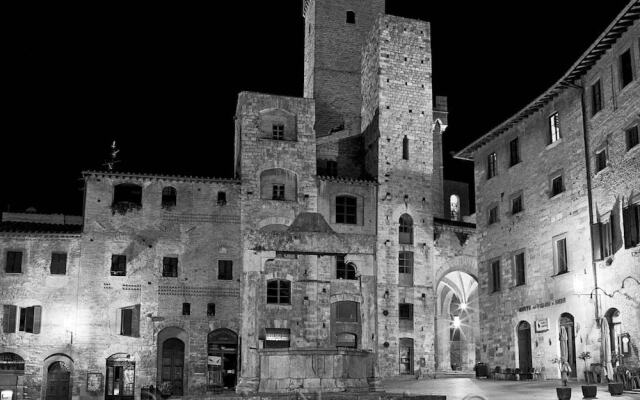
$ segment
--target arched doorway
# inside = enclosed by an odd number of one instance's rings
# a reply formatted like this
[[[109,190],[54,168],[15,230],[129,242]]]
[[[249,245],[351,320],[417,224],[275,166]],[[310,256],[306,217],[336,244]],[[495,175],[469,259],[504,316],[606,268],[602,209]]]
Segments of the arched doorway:
[[[131,360],[130,355],[123,353],[117,353],[106,359],[106,371],[105,400],[134,400],[135,382],[135,362]]]
[[[620,314],[619,310],[615,308],[611,308],[605,313],[605,317],[609,328],[609,339],[611,354],[620,354],[621,346],[620,340],[621,338],[622,330]],[[617,367],[614,364],[613,367]]]
[[[207,346],[208,362],[208,385],[209,389],[234,388],[237,380],[239,363],[238,362],[238,338],[236,333],[228,329],[224,328],[213,331],[208,334]]]
[[[171,338],[164,341],[162,345],[162,360],[161,383],[168,382],[171,384],[172,390],[172,394],[180,396],[183,395],[184,354],[185,352],[185,345],[183,341],[177,338]]]
[[[7,353],[0,353],[0,393],[9,399],[14,400],[17,398],[17,394],[19,390],[22,390],[22,386],[18,388],[18,377],[24,375],[25,367],[25,360],[17,354],[5,352]]]
[[[46,400],[63,400],[69,398],[70,390],[70,385],[71,375],[70,371],[63,361],[56,361],[49,365],[47,371]]]
[[[567,361],[571,367],[570,377],[577,377],[576,365],[575,342],[574,317],[568,313],[562,313],[560,319],[560,332],[559,336],[561,352],[561,357]]]
[[[519,367],[521,371],[527,373],[532,369],[532,360],[531,337],[531,329],[530,324],[526,321],[522,321],[518,324],[517,331],[518,346],[519,362]]]

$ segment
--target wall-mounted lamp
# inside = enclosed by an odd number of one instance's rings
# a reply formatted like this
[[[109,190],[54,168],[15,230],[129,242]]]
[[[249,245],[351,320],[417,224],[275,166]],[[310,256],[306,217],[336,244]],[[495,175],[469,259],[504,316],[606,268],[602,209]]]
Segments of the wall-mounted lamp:
[[[385,291],[383,296],[385,300],[388,300],[389,296],[389,291],[387,290]]]
[[[426,294],[424,293],[422,293],[421,296],[422,301],[426,301]]]

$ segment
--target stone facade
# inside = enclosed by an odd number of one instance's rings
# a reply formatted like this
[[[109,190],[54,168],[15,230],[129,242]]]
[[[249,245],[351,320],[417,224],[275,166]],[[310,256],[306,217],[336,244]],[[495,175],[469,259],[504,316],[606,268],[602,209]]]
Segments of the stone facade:
[[[478,240],[481,336],[479,342],[479,359],[493,366],[527,369],[531,367],[543,370],[546,377],[560,377],[558,366],[552,363],[553,358],[566,358],[573,368],[572,375],[583,379],[584,364],[577,356],[588,350],[593,358],[588,363],[609,363],[601,349],[604,319],[610,325],[609,338],[611,351],[623,352],[625,367],[638,367],[638,343],[640,324],[640,258],[637,244],[625,244],[623,238],[639,228],[624,223],[623,211],[639,203],[640,173],[639,146],[629,148],[626,131],[639,125],[640,105],[640,62],[638,4],[632,1],[602,36],[558,83],[519,113],[459,153],[457,157],[474,160],[475,169]],[[621,54],[630,51],[631,81],[623,87]],[[550,140],[550,126],[554,112],[559,116],[560,139]],[[519,281],[516,264],[519,253],[524,253],[524,282]],[[606,152],[606,167],[598,172],[597,154],[601,150]],[[491,153],[498,155],[495,175],[489,172]],[[499,265],[500,286],[495,283],[492,265]],[[563,268],[562,245],[558,246],[558,240],[565,242],[567,268]],[[554,178],[561,175],[560,193],[554,194]],[[522,200],[522,211],[512,209],[518,195]],[[520,158],[512,159],[512,149],[515,138]],[[610,255],[599,256],[601,240]],[[598,223],[609,223],[611,234],[607,234]],[[592,88],[599,79],[599,96]],[[493,219],[489,212],[496,207],[498,212]],[[599,98],[602,110],[594,110]],[[568,353],[563,351],[563,342],[568,343]],[[630,344],[621,350],[623,340]],[[605,235],[612,243],[606,245]]]

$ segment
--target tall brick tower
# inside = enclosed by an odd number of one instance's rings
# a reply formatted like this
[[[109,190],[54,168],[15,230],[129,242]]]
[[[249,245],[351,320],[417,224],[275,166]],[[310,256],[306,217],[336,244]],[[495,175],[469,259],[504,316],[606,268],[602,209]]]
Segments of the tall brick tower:
[[[348,130],[348,135],[356,135],[360,133],[360,118],[361,98],[360,94],[361,72],[361,53],[363,45],[376,17],[385,12],[385,0],[303,0],[303,14],[305,21],[304,97],[316,99],[316,118],[315,131],[317,136],[327,136],[331,131]]]
[[[363,53],[362,78],[362,129],[364,133],[365,167],[369,175],[377,177],[379,183],[377,205],[378,351],[378,365],[382,375],[413,373],[423,365],[434,371],[434,281],[433,219],[441,198],[433,193],[433,187],[441,185],[439,171],[434,171],[434,127],[431,72],[430,26],[426,22],[385,15],[377,19]]]

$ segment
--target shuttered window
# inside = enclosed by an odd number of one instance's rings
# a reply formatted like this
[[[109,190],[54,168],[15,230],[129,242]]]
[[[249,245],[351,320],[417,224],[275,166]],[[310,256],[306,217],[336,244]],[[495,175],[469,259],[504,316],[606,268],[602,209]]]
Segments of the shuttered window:
[[[6,256],[5,273],[22,273],[22,251],[7,251]]]
[[[625,248],[630,248],[636,246],[640,241],[640,204],[633,204],[623,209],[624,238]]]
[[[491,265],[491,281],[492,285],[491,288],[492,292],[496,292],[501,290],[501,280],[500,261],[496,260],[491,262],[490,267]]]
[[[13,305],[3,305],[3,333],[16,333],[17,311],[17,306]]]
[[[30,333],[39,334],[41,326],[41,306],[33,306],[29,307],[20,307],[19,326],[19,331]]]
[[[120,328],[120,335],[127,336],[136,337],[140,336],[140,304],[128,307],[120,308],[117,313],[117,324]]]
[[[515,266],[516,286],[525,285],[525,256],[524,252],[515,255],[514,260]]]

